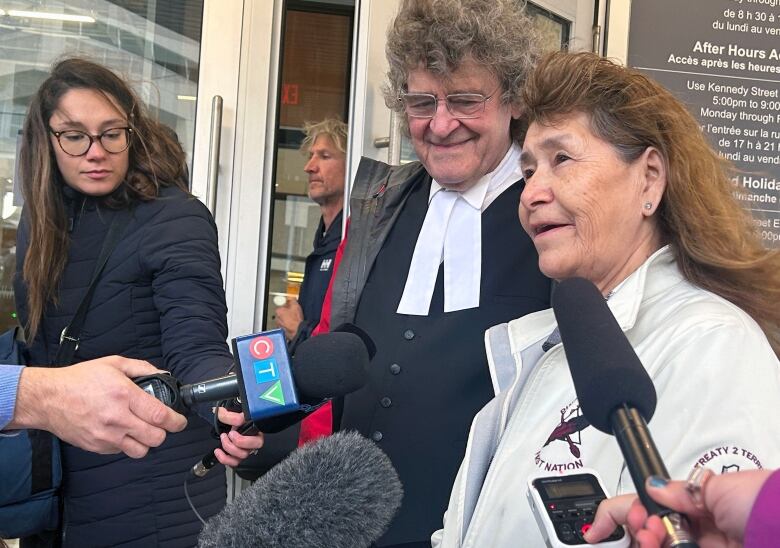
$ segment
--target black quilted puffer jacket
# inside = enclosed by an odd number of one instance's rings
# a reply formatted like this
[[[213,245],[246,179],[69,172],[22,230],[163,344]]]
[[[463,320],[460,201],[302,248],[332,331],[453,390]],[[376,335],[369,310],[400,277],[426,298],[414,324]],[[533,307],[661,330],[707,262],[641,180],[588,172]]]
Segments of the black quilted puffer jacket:
[[[224,375],[233,361],[227,346],[226,306],[220,269],[216,227],[211,216],[203,204],[175,187],[163,188],[158,199],[135,206],[129,224],[106,265],[88,311],[75,363],[111,354],[147,360],[187,383]],[[201,525],[184,498],[183,481],[188,469],[218,444],[205,417],[192,414],[184,432],[169,435],[164,444],[139,461],[120,455],[95,455],[63,443],[65,511],[64,516],[64,545],[68,547],[106,546],[137,547],[194,547]],[[96,201],[67,189],[73,217],[69,258],[59,289],[59,306],[49,305],[37,336],[31,347],[31,364],[51,364],[55,359],[61,331],[70,321],[89,284],[108,226],[115,212]],[[225,504],[226,491],[224,468],[220,465],[203,479],[189,482],[189,491],[195,505],[204,518],[218,512]],[[28,227],[24,213],[17,237],[17,275],[15,281],[15,295],[20,321],[27,322],[27,291],[20,274],[28,243]]]

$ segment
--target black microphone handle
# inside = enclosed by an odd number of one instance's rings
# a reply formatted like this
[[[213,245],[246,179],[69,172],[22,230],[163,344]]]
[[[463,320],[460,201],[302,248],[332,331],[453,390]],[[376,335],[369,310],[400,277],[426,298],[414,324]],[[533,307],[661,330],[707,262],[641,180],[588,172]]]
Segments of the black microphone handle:
[[[610,416],[613,433],[619,445],[639,497],[649,515],[656,515],[661,518],[669,537],[668,547],[673,548],[698,548],[697,544],[689,533],[686,521],[679,513],[659,504],[650,497],[646,489],[646,480],[651,476],[658,476],[668,480],[669,474],[648,430],[646,422],[638,410],[625,404],[614,410]]]
[[[195,404],[202,403],[213,402],[230,399],[239,396],[238,376],[234,375],[228,375],[219,378],[197,383],[189,384],[181,386],[180,391],[181,398],[187,407],[191,407]]]
[[[652,476],[659,476],[668,480],[669,475],[648,430],[644,419],[636,409],[624,404],[614,410],[611,416],[612,428],[626,462],[637,492],[642,503],[650,514],[662,516],[671,511],[657,503],[648,495],[645,486],[646,479]]]

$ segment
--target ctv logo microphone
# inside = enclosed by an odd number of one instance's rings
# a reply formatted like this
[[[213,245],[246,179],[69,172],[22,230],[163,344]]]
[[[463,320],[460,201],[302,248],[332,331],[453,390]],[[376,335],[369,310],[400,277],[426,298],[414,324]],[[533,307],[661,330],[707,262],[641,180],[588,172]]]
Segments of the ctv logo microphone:
[[[239,386],[244,407],[251,419],[255,420],[299,409],[299,403],[291,373],[290,361],[282,330],[273,330],[259,335],[255,334],[233,339],[233,354],[241,368],[237,372],[240,379]]]
[[[328,400],[357,390],[366,384],[366,368],[376,349],[369,336],[351,324],[343,324],[333,331],[307,340],[298,346],[294,363],[290,358],[282,329],[238,337],[232,340],[233,353],[237,367],[235,373],[198,383],[183,385],[169,375],[158,374],[135,379],[136,384],[174,409],[185,409],[197,404],[232,399],[240,395],[242,410],[247,421],[263,421],[263,430],[273,434],[296,422]]]

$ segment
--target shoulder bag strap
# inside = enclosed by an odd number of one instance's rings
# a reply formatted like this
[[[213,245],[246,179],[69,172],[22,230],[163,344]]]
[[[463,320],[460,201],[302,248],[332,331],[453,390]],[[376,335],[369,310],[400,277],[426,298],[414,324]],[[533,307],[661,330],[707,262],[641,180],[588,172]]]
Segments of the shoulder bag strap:
[[[90,285],[69,325],[63,331],[60,338],[60,343],[55,362],[55,367],[67,366],[72,364],[74,355],[78,347],[82,328],[98,281],[110,256],[123,235],[124,230],[130,220],[130,210],[123,209],[118,211],[112,220],[98,257]]]

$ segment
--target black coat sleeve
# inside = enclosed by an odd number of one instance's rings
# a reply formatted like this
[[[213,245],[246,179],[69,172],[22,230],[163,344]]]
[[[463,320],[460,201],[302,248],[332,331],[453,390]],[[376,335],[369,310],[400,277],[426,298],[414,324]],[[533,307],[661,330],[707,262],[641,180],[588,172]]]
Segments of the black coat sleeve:
[[[163,211],[152,218],[146,229],[139,250],[143,268],[151,274],[154,303],[160,314],[161,341],[165,368],[184,384],[206,380],[226,374],[234,361],[226,343],[227,334],[226,303],[221,274],[216,227],[207,208],[193,197],[170,200],[161,199]]]

